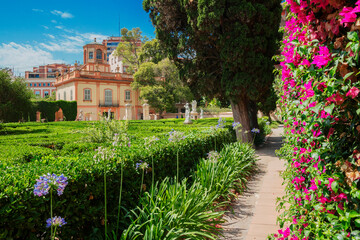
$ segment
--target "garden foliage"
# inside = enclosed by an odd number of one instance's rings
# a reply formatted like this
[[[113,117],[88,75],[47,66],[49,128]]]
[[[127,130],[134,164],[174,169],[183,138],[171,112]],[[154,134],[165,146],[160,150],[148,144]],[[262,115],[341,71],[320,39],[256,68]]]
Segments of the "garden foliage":
[[[31,91],[28,89],[26,84],[24,80],[20,78],[16,78],[12,79],[12,78],[7,71],[0,69],[0,122],[15,122],[26,119],[29,108],[31,108],[31,103],[30,99],[32,95]]]
[[[141,161],[151,163],[154,159],[155,173],[155,180],[160,181],[167,177],[176,176],[176,158],[178,153],[180,161],[179,175],[181,179],[188,176],[201,158],[216,145],[219,150],[224,143],[235,141],[234,132],[225,127],[217,130],[212,130],[207,127],[202,130],[190,131],[185,132],[186,138],[178,142],[169,142],[168,135],[161,132],[161,127],[167,130],[166,121],[153,122],[153,130],[158,131],[160,140],[147,149],[143,137],[133,137],[131,146],[119,146],[108,144],[102,145],[114,150],[112,156],[105,164],[96,164],[94,157],[94,145],[89,146],[87,150],[79,154],[68,151],[63,155],[53,154],[32,159],[28,162],[14,162],[0,161],[0,166],[2,173],[0,177],[0,238],[27,239],[37,239],[41,236],[45,236],[49,234],[44,232],[45,222],[48,218],[49,208],[49,196],[34,197],[32,189],[37,178],[48,173],[63,174],[68,177],[68,186],[63,195],[57,197],[53,205],[54,213],[59,213],[66,218],[67,225],[62,228],[61,237],[65,239],[81,237],[87,239],[93,239],[104,227],[104,175],[106,170],[108,205],[108,222],[110,227],[116,225],[117,205],[119,193],[120,171],[121,163],[124,166],[122,208],[127,209],[132,209],[136,207],[138,202],[141,177],[135,166]],[[144,181],[144,190],[148,190],[151,186],[152,176],[150,168],[145,172]],[[127,227],[125,220],[125,212],[122,213],[121,228]],[[134,121],[135,128],[142,133],[141,125]],[[179,128],[189,129],[191,127],[180,125]],[[145,125],[152,125],[143,121]]]
[[[55,121],[55,112],[56,112],[61,108],[63,112],[64,118],[64,120],[73,121],[76,119],[77,115],[77,102],[75,101],[65,101],[61,100],[55,101],[45,101],[41,100],[43,101],[37,101],[33,102],[33,104],[32,111],[29,113],[32,120],[35,120],[35,115],[37,110],[41,112],[41,118],[47,119],[45,120],[47,121]]]
[[[225,146],[221,152],[211,151],[207,158],[200,161],[192,178],[191,185],[185,178],[180,184],[167,178],[157,186],[154,190],[147,193],[145,197],[141,200],[141,206],[136,209],[132,214],[132,223],[124,233],[121,239],[189,239],[216,239],[220,229],[217,224],[223,222],[220,219],[224,212],[219,209],[231,199],[235,191],[240,192],[242,191],[249,175],[255,164],[255,152],[249,144],[234,143]]]
[[[252,142],[251,128],[256,127],[256,123],[252,126],[249,114],[250,110],[257,107],[255,103],[249,110],[249,105],[251,101],[256,103],[268,91],[274,80],[273,71],[274,67],[273,56],[279,48],[277,42],[281,37],[278,31],[281,15],[281,0],[193,0],[189,1],[177,0],[143,0],[143,6],[155,27],[156,36],[165,52],[178,68],[182,79],[190,88],[195,93],[209,97],[216,97],[230,101],[235,122],[240,122],[243,128],[241,133],[243,142]],[[255,110],[253,116],[256,121],[256,110]]]
[[[350,0],[287,0],[285,6],[288,13],[282,50],[282,88],[281,101],[285,126],[285,144],[281,151],[282,155],[288,162],[284,176],[287,186],[287,195],[282,200],[280,206],[287,206],[284,214],[281,219],[281,224],[286,223],[289,227],[281,230],[275,235],[275,239],[360,239],[360,194],[359,185],[360,171],[360,106],[359,89],[360,85],[358,76],[359,58],[360,1]]]

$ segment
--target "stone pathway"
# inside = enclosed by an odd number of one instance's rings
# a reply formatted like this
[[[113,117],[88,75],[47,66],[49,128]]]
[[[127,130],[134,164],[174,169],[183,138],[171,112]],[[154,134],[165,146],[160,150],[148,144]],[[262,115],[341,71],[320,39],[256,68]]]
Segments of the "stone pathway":
[[[265,240],[269,234],[276,233],[279,228],[275,222],[279,213],[276,210],[276,201],[277,197],[284,196],[284,187],[282,184],[282,179],[278,174],[285,169],[284,162],[275,156],[275,150],[281,147],[282,140],[281,135],[284,129],[280,127],[277,129],[273,129],[273,132],[263,147],[259,148],[256,152],[259,157],[258,166],[259,170],[247,184],[248,188],[232,205],[233,210],[226,214],[224,218],[227,222],[222,225],[224,229],[224,236],[219,239],[226,240]]]

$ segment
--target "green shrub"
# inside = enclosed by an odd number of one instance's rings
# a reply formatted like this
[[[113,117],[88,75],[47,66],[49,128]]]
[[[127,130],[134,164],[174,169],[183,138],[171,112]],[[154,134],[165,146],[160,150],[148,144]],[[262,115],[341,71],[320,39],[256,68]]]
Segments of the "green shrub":
[[[65,119],[69,121],[73,121],[76,119],[77,113],[77,102],[75,101],[66,101],[60,100],[56,101],[37,101],[33,102],[33,107],[29,113],[30,119],[34,121],[34,116],[37,110],[41,112],[41,118],[45,118],[46,120],[50,122],[55,121],[55,112],[56,112],[61,108],[63,112],[64,118]]]
[[[255,134],[254,144],[257,146],[262,144],[263,143],[264,143],[266,135],[269,135],[272,131],[270,126],[270,122],[268,121],[268,117],[263,117],[258,119],[258,122],[260,133]]]
[[[100,121],[96,122],[95,121],[93,126],[86,129],[85,134],[85,138],[86,140],[91,142],[98,143],[113,142],[114,141],[114,137],[117,136],[118,140],[122,143],[119,144],[127,144],[128,140],[127,134],[128,126],[128,121],[122,122],[124,121],[109,120],[109,121],[104,118],[103,117]]]
[[[185,179],[181,184],[176,182],[176,178],[173,182],[167,178],[146,195],[141,201],[141,206],[132,212],[132,223],[122,236],[122,240],[134,239],[216,239],[219,232],[216,224],[221,223],[220,217],[223,215],[224,211],[218,211],[218,208],[224,205],[232,194],[231,190],[243,191],[246,179],[250,174],[255,164],[255,152],[249,144],[234,143],[225,146],[219,154],[214,154],[218,152],[211,152],[208,159],[202,159],[197,166],[197,171],[194,173],[193,182],[188,188],[189,183]]]
[[[37,239],[43,232],[49,209],[47,197],[37,198],[33,195],[33,187],[37,178],[48,173],[63,174],[69,178],[69,184],[63,195],[58,198],[54,206],[54,214],[60,214],[65,217],[68,224],[62,228],[61,236],[65,239],[78,238],[92,239],[103,226],[104,201],[103,188],[104,166],[94,163],[93,157],[94,151],[86,151],[82,153],[63,156],[45,156],[25,164],[11,165],[0,165],[2,172],[0,176],[0,233],[0,239]],[[165,178],[176,174],[176,153],[179,152],[180,164],[180,174],[181,178],[189,176],[199,159],[214,148],[215,141],[219,149],[225,143],[235,141],[234,132],[225,129],[215,132],[211,131],[203,132],[197,131],[177,144],[169,143],[165,136],[148,151],[140,143],[127,147],[117,147],[115,151],[116,157],[107,168],[109,221],[110,225],[116,222],[117,204],[119,194],[120,168],[119,160],[125,161],[124,172],[123,197],[122,206],[127,209],[132,209],[137,206],[139,195],[139,188],[141,181],[139,173],[135,169],[135,165],[141,160],[150,163],[153,156],[156,168],[155,180],[160,181]],[[151,174],[145,174],[145,184],[148,189],[151,184]],[[65,146],[69,151],[71,146]],[[126,228],[127,224],[121,227]]]
[[[200,161],[197,167],[197,171],[194,176],[195,182],[199,182],[209,191],[214,192],[223,199],[228,199],[233,193],[228,191],[231,189],[241,192],[244,184],[245,184],[249,175],[255,164],[255,152],[251,145],[237,142],[232,144],[226,145],[218,155],[217,152],[210,152],[207,160]]]
[[[180,183],[173,183],[167,178],[161,182],[154,192],[146,193],[146,197],[141,200],[141,205],[133,214],[132,224],[124,233],[121,238],[123,240],[142,239],[146,240],[159,239],[167,239],[171,240],[184,239],[214,239],[219,230],[214,226],[222,221],[217,220],[225,213],[222,211],[214,211],[218,207],[222,205],[213,203],[217,197],[215,192],[208,191],[198,182],[193,183],[189,188],[185,179]]]
[[[72,121],[76,120],[77,114],[77,102],[75,101],[68,101],[58,100],[54,102],[63,110],[64,117],[66,118],[66,121]]]

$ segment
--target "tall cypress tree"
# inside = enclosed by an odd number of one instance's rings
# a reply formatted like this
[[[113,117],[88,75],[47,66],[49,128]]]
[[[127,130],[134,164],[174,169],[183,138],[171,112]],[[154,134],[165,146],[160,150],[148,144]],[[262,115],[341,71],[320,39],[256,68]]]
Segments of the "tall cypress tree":
[[[250,130],[249,101],[258,101],[260,96],[270,88],[274,78],[272,73],[274,64],[272,58],[278,49],[277,41],[282,37],[278,32],[282,8],[280,4],[281,0],[143,0],[143,8],[148,12],[156,30],[157,37],[170,57],[179,68],[181,76],[189,85],[193,89],[209,97],[222,97],[230,100],[233,112],[234,120],[241,123],[243,127],[241,134],[242,140],[248,142],[252,141],[252,136]]]

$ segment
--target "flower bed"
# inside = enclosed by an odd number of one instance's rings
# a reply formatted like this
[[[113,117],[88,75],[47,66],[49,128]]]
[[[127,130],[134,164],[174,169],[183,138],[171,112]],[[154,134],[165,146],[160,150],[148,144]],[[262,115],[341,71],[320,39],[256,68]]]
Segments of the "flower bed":
[[[132,212],[132,223],[126,231],[122,234],[121,239],[144,239],[148,240],[153,239],[217,239],[220,229],[218,224],[222,222],[221,217],[225,211],[218,211],[222,206],[226,205],[229,196],[233,195],[232,190],[242,191],[246,182],[246,177],[248,177],[255,164],[255,152],[249,144],[234,143],[225,146],[223,150],[218,153],[213,151],[209,153],[207,159],[202,159],[197,166],[197,167],[190,185],[185,178],[180,184],[174,179],[171,180],[167,178],[146,195],[141,201],[141,206]]]
[[[8,164],[2,165],[2,174],[0,178],[0,238],[27,239],[37,239],[42,236],[46,236],[50,233],[45,231],[45,223],[49,216],[49,196],[35,197],[33,191],[36,179],[48,173],[63,174],[68,178],[68,185],[62,196],[54,196],[55,200],[53,204],[54,214],[58,214],[65,218],[67,224],[62,228],[60,236],[64,239],[77,238],[92,239],[99,235],[104,229],[104,175],[107,183],[108,215],[108,223],[113,226],[116,222],[117,204],[119,195],[120,167],[123,163],[124,169],[122,199],[122,206],[126,209],[131,209],[137,206],[139,195],[139,187],[141,183],[141,175],[136,168],[136,164],[141,161],[151,163],[154,159],[155,173],[155,180],[160,180],[177,174],[176,159],[180,159],[180,166],[178,175],[182,178],[188,176],[193,168],[203,156],[216,146],[219,151],[223,144],[235,141],[234,132],[228,128],[221,128],[215,131],[208,128],[202,131],[190,132],[185,133],[186,138],[178,142],[169,142],[168,135],[162,135],[158,141],[150,147],[146,148],[144,139],[137,139],[138,143],[131,146],[113,146],[112,157],[107,160],[106,164],[98,164],[94,159],[94,151],[87,151],[82,153],[62,156],[51,155],[42,157],[23,164]],[[144,188],[149,190],[152,180],[151,169],[144,177]],[[125,216],[123,214],[121,228],[126,227]]]

